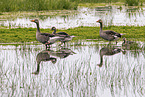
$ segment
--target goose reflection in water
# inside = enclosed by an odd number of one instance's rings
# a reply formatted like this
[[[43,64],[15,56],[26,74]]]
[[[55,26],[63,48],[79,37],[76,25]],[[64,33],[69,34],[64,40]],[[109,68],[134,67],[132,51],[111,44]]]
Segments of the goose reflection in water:
[[[47,50],[43,50],[45,51],[40,51],[42,52],[38,53],[36,58],[37,64],[37,70],[31,74],[37,74],[35,75],[39,74],[40,66],[41,61],[51,61],[54,65],[56,63],[57,59],[53,57],[51,57]]]
[[[119,48],[117,48],[112,46],[110,47],[103,47],[100,51],[100,64],[97,65],[100,67],[102,67],[103,63],[103,56],[105,55],[109,56],[114,55],[121,52],[122,50]]]
[[[48,51],[50,55],[61,58],[65,58],[69,56],[70,55],[77,54],[70,49],[68,48],[62,48],[56,51]]]
[[[49,50],[40,51],[42,52],[38,53],[36,58],[37,64],[37,70],[34,72],[31,73],[36,75],[39,74],[40,69],[40,65],[41,61],[51,61],[54,65],[57,61],[57,58],[55,57],[64,58],[65,58],[69,56],[70,55],[72,55],[76,53],[74,52],[70,49],[66,48],[62,48],[57,51]]]

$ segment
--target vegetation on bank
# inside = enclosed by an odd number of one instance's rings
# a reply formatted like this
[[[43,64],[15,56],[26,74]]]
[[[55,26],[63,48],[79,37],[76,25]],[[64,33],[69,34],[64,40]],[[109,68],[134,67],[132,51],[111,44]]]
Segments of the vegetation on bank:
[[[78,4],[75,2],[71,2],[71,0],[0,0],[0,11],[4,12],[19,11],[36,11],[53,10],[51,9],[55,10],[60,9],[58,10],[65,9],[77,9]]]
[[[0,0],[0,12],[4,12],[19,11],[39,11],[50,10],[54,10],[71,9],[76,10],[78,6],[78,4],[83,3],[83,4],[86,3],[106,3],[110,4],[112,3],[121,2],[125,4],[125,5],[132,6],[136,6],[143,5],[143,2],[145,2],[145,0],[120,0],[122,1],[118,0]]]
[[[36,38],[36,28],[14,28],[12,29],[0,29],[0,43],[5,43],[22,42],[28,42],[37,41]],[[80,39],[96,39],[103,40],[99,35],[99,27],[78,27],[76,28],[72,28],[64,30],[59,30],[58,28],[57,32],[62,31],[64,31],[71,35],[77,36],[73,39],[75,40]],[[110,27],[104,27],[104,31],[106,28],[106,30],[110,29],[108,30],[113,30],[120,33],[124,33],[125,35],[123,37],[136,39],[136,41],[145,41],[145,31],[144,33],[145,26],[138,27],[132,26],[114,26]],[[50,29],[41,29],[41,32],[53,33],[52,32]]]

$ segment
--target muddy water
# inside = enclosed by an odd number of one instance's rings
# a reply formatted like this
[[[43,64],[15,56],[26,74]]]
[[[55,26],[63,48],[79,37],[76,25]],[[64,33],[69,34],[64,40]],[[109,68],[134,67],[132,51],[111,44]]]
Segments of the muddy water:
[[[120,26],[125,25],[125,26],[127,25],[132,26],[130,25],[139,26],[144,26],[145,24],[144,19],[145,21],[145,9],[144,7],[140,8],[136,8],[132,7],[133,8],[122,6],[122,8],[121,8],[118,6],[113,6],[111,7],[101,7],[91,8],[83,7],[79,7],[77,11],[78,11],[77,14],[71,15],[52,16],[48,16],[44,15],[39,16],[39,15],[35,17],[22,17],[24,16],[18,17],[12,17],[6,20],[2,21],[0,21],[0,25],[12,27],[31,27],[35,28],[36,26],[35,24],[30,22],[30,19],[38,18],[40,21],[40,27],[43,28],[50,28],[53,26],[54,26],[59,29],[65,29],[72,28],[80,26],[98,26],[100,25],[96,23],[97,20],[101,18],[103,21],[105,26],[110,25],[115,25]]]
[[[45,50],[45,45],[21,45],[17,46],[9,45],[3,46],[5,45],[0,45],[0,87],[1,85],[0,92],[0,96],[3,97],[13,96],[17,97],[19,96],[23,97],[30,96],[44,96],[69,97],[78,97],[82,96],[89,97],[135,97],[133,96],[141,97],[145,97],[145,66],[144,43],[140,43],[137,49],[135,48],[128,48],[122,47],[120,42],[117,46],[115,45],[108,46],[105,42],[104,44],[97,42],[83,42],[81,46],[80,43],[69,43],[75,46],[68,46],[64,48],[61,48],[56,45],[53,45],[50,50]]]

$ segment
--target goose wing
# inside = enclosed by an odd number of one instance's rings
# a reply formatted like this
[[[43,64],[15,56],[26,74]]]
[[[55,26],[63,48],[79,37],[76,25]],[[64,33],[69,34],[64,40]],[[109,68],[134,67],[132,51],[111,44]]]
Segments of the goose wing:
[[[62,37],[69,37],[69,35],[65,32],[59,32],[55,34],[59,36]]]
[[[59,32],[56,34],[65,35],[69,35],[65,32]]]
[[[52,37],[56,36],[53,34],[46,33],[41,33],[41,35]]]
[[[121,37],[120,33],[115,32],[110,30],[107,30],[103,32],[106,33],[107,35],[118,36],[116,37]]]

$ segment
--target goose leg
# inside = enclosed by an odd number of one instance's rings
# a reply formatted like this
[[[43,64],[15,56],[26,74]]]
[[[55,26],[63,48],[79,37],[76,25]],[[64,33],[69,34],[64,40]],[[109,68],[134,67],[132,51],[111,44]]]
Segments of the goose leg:
[[[46,44],[46,50],[49,50],[50,49],[50,45]]]
[[[61,44],[58,45],[62,47],[63,42],[61,40]]]
[[[117,43],[118,37],[115,37],[116,45],[118,42]]]
[[[109,45],[111,45],[111,41],[109,41]]]
[[[116,39],[116,46],[118,42],[117,41]]]
[[[45,44],[46,48],[47,51],[47,44]]]
[[[63,42],[64,44],[64,48],[66,46],[65,42]]]
[[[116,45],[118,43],[117,40],[118,39],[114,39],[116,40]]]
[[[61,46],[62,46],[62,42],[58,45]]]
[[[45,43],[46,49],[51,47],[50,46],[50,44],[49,46],[50,42],[48,40],[48,43]]]

